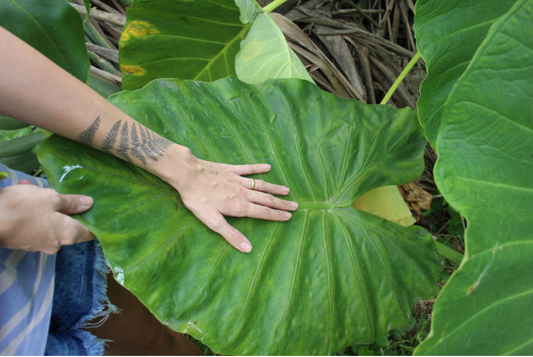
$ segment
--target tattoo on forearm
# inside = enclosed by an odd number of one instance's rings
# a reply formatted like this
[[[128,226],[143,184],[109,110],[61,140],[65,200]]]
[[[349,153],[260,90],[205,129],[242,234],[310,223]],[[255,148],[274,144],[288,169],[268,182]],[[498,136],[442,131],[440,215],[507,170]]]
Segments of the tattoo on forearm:
[[[93,147],[93,143],[96,132],[99,127],[100,121],[99,115],[94,121],[88,128],[84,130],[78,135],[77,140],[80,142]]]
[[[130,132],[127,121],[123,123],[120,119],[113,126],[102,142],[101,150],[110,153],[114,152],[119,156],[127,161],[132,162],[131,156],[136,158],[145,165],[147,164],[146,158],[157,161],[159,156],[163,155],[172,142],[151,131],[136,123],[132,123]],[[82,143],[95,147],[94,141],[95,135],[100,123],[100,119],[98,116],[92,124],[78,135],[77,140]],[[118,148],[115,146],[118,138]]]

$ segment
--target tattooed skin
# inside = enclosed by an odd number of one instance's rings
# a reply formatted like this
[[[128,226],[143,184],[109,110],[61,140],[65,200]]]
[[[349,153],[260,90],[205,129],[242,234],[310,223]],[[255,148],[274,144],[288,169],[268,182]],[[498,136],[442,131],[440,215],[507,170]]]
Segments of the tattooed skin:
[[[119,119],[113,126],[102,142],[101,150],[110,153],[114,152],[120,157],[130,162],[133,162],[131,157],[135,157],[146,166],[148,158],[157,162],[159,156],[163,155],[172,142],[147,129],[135,122],[131,124],[131,131],[127,122],[123,122]],[[80,142],[90,146],[95,147],[94,142],[95,135],[99,127],[100,120],[99,115],[90,126],[79,134],[76,139]],[[116,144],[118,138],[118,148]]]

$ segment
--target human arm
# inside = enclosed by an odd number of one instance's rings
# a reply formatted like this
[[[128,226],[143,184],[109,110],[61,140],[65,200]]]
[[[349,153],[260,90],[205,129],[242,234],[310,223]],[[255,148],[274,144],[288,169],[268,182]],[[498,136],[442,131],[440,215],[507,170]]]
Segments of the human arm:
[[[252,190],[252,180],[241,176],[270,171],[270,166],[265,164],[245,165],[228,165],[199,160],[185,147],[167,140],[143,126],[111,104],[87,86],[67,73],[29,46],[0,27],[0,42],[7,51],[0,51],[0,112],[109,153],[133,163],[156,175],[174,187],[180,194],[185,206],[210,228],[224,237],[229,243],[242,252],[249,252],[252,246],[247,238],[226,222],[224,215],[282,221],[290,219],[290,212],[297,208],[296,203],[278,199],[271,194],[287,195],[288,188],[257,180],[255,190]],[[117,136],[124,130],[136,132],[152,142],[157,150],[135,150],[135,144],[129,139],[124,143],[118,143]]]

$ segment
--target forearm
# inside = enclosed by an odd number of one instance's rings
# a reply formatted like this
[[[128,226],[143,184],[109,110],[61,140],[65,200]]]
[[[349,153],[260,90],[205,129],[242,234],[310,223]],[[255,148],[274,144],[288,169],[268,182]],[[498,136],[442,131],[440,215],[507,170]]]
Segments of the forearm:
[[[165,139],[140,124],[110,103],[89,87],[65,71],[34,49],[4,29],[0,27],[0,41],[2,49],[0,53],[0,113],[19,119],[27,123],[35,125],[60,135],[107,152],[144,168],[156,174],[165,173],[165,156],[173,156],[173,164],[182,155],[186,156],[188,150]]]

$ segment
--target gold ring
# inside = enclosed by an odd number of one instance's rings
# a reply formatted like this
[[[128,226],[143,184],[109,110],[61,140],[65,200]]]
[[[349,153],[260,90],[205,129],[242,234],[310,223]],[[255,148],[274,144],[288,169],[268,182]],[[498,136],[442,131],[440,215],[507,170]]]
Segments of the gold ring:
[[[252,178],[251,181],[252,179],[251,190],[254,190],[256,185],[256,183],[255,179]]]

